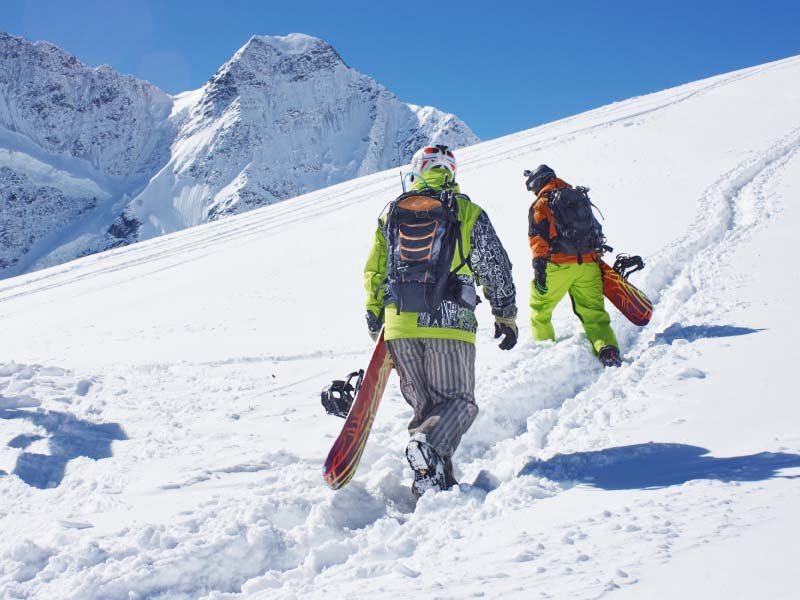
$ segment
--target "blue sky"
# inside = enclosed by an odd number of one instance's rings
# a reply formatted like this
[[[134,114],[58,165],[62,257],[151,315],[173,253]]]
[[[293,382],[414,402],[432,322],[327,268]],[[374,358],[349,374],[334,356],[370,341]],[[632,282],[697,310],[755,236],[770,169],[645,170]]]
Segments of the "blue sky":
[[[328,40],[350,66],[370,75],[407,102],[433,105],[461,116],[483,140],[512,133],[600,105],[736,69],[800,54],[800,4],[797,0],[757,1],[597,1],[502,2],[491,8],[488,2],[427,2],[236,0],[81,0],[4,0],[0,13],[0,29],[33,40],[51,40],[90,66],[107,63],[119,71],[147,79],[171,93],[199,87],[253,34],[307,33]]]

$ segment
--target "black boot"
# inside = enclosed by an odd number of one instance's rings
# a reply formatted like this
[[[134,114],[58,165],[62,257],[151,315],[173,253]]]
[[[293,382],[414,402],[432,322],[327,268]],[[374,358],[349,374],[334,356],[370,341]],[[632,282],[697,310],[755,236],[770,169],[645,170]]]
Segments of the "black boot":
[[[422,433],[416,433],[411,439],[406,449],[406,457],[414,473],[414,481],[412,485],[412,492],[417,499],[430,489],[440,491],[449,489],[446,467],[446,461],[442,459],[431,445],[427,443],[426,435]],[[451,470],[449,479],[454,480],[452,473],[452,465],[449,466]]]
[[[454,486],[459,484],[458,483],[453,474],[453,468],[452,461],[450,457],[446,457],[444,460],[445,474],[445,489],[450,489]]]
[[[621,359],[617,348],[609,345],[602,348],[599,353],[598,358],[605,367],[621,367]]]

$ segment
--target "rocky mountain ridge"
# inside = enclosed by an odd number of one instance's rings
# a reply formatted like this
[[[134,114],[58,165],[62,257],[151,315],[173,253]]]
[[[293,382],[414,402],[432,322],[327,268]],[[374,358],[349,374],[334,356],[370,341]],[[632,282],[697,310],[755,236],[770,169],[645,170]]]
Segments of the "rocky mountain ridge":
[[[201,89],[171,96],[149,83],[102,66],[91,69],[57,46],[0,33],[0,276],[10,276],[257,208],[366,174],[407,163],[417,146],[431,142],[460,147],[478,142],[471,130],[454,116],[433,108],[404,104],[379,83],[349,67],[330,44],[307,35],[254,36],[220,68]]]

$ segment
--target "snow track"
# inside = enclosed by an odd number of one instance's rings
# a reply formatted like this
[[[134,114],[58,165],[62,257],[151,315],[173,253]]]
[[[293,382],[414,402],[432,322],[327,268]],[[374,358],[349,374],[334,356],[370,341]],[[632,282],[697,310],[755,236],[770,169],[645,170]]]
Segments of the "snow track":
[[[800,191],[800,60],[791,59],[632,100],[466,150],[459,156],[464,189],[487,210],[516,264],[521,344],[508,354],[496,349],[485,304],[479,309],[478,388],[479,416],[455,457],[460,488],[412,501],[403,451],[410,412],[392,379],[355,480],[335,494],[323,486],[320,466],[341,421],[322,415],[317,394],[322,385],[356,367],[370,349],[362,330],[359,271],[376,215],[398,190],[397,172],[378,174],[251,213],[0,283],[0,325],[16,362],[0,366],[0,522],[9,539],[0,546],[0,597],[119,599],[411,597],[562,598],[720,596],[688,567],[694,557],[722,572],[717,548],[737,548],[738,561],[725,576],[759,597],[758,580],[776,598],[792,598],[789,577],[764,584],[766,546],[789,549],[799,526],[789,507],[796,503],[800,465],[800,415],[792,398],[792,347],[797,333],[786,299],[799,291],[797,277],[774,257],[786,255],[800,216],[792,201]],[[602,370],[567,306],[555,313],[558,343],[532,344],[525,310],[529,264],[521,170],[542,162],[592,185],[613,242],[645,255],[647,269],[633,280],[657,302],[653,323],[641,330],[613,315],[625,362],[621,369]],[[25,464],[55,463],[65,458],[60,480],[23,479]],[[666,569],[674,574],[669,585],[654,586]]]
[[[0,283],[0,302],[54,289],[63,285],[72,285],[86,279],[96,280],[112,274],[139,278],[201,259],[232,242],[239,244],[252,238],[293,227],[312,217],[321,217],[345,207],[372,200],[377,196],[390,195],[395,191],[395,181],[390,184],[382,181],[377,184],[365,186],[350,182],[310,194],[290,204],[282,203],[254,214],[231,217],[222,222],[194,227],[184,233],[163,236],[152,240],[80,259],[58,268],[39,271]]]

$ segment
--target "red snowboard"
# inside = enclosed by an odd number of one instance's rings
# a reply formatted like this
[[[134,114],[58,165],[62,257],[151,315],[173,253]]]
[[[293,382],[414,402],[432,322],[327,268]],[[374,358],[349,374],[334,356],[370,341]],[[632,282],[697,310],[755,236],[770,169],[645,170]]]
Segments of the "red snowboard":
[[[392,362],[382,329],[374,349],[361,386],[354,400],[343,427],[328,455],[324,468],[324,478],[329,487],[336,490],[347,484],[355,473],[363,452],[381,399],[392,368]]]
[[[610,266],[601,260],[600,265],[602,273],[604,294],[627,319],[636,325],[641,326],[647,325],[653,314],[653,305],[649,298],[642,292],[625,279]]]

